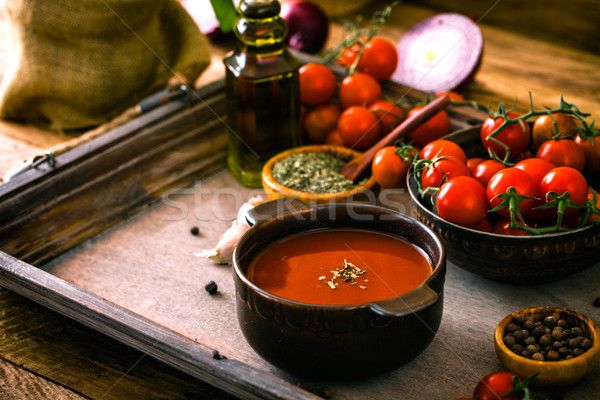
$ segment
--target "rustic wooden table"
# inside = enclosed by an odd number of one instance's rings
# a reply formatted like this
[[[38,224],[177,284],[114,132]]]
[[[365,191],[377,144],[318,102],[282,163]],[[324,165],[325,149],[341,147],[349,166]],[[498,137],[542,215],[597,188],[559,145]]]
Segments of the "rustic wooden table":
[[[558,1],[534,2],[525,6],[518,2],[506,0],[486,5],[476,1],[463,1],[448,5],[441,1],[407,2],[396,7],[382,34],[396,41],[413,24],[438,11],[455,11],[473,16],[482,29],[485,42],[483,62],[474,82],[464,94],[468,99],[494,105],[501,101],[511,105],[518,98],[518,109],[526,110],[529,90],[533,95],[535,106],[557,106],[561,94],[584,111],[600,112],[600,27],[597,23],[600,9],[595,1],[579,1],[564,5]],[[0,288],[0,398],[13,399],[205,399],[233,398],[224,392],[14,293]],[[343,384],[327,383],[335,398],[347,398],[348,391],[356,391],[363,398],[397,398],[401,389],[404,398],[450,398],[468,396],[479,377],[501,367],[493,354],[491,335],[496,323],[505,315],[519,308],[540,305],[556,305],[575,309],[600,322],[600,309],[593,307],[593,300],[600,295],[600,273],[598,266],[555,283],[528,287],[507,285],[489,281],[449,265],[447,278],[444,320],[435,340],[423,355],[399,371],[370,381]],[[209,245],[226,229],[235,206],[225,203],[221,212],[222,218],[215,224],[201,223],[191,217],[169,225],[156,224],[171,212],[163,207],[155,208],[121,225],[43,266],[59,276],[97,291],[192,335],[195,329],[181,319],[174,321],[167,305],[177,302],[175,298],[187,290],[200,298],[205,277],[219,279],[226,304],[231,301],[232,288],[227,269],[199,269],[189,251]],[[98,280],[76,268],[84,262],[106,273],[107,265],[88,258],[137,235],[158,245],[165,236],[176,239],[180,251],[169,251],[169,266],[187,271],[197,278],[198,287],[185,287],[173,292],[162,286],[150,267],[143,281],[139,272],[115,282]],[[3,122],[0,126],[0,175],[17,162],[65,141],[65,137],[50,134],[35,128]],[[592,376],[578,386],[556,396],[569,399],[594,399],[600,384],[600,369],[596,368]],[[213,63],[198,84],[204,84],[222,75],[221,58],[231,43],[213,45]],[[226,187],[246,193],[225,170],[202,183],[214,191]],[[150,242],[133,250],[143,272],[155,256]],[[361,13],[367,17],[386,2],[377,1]],[[189,235],[189,227],[200,224],[202,240]],[[330,43],[335,43],[342,33],[337,24],[330,37]],[[220,341],[227,354],[232,338]],[[143,297],[148,290],[156,290],[159,295]],[[250,362],[261,363],[249,354]],[[149,287],[135,287],[144,281]],[[203,299],[202,306],[212,306]],[[236,323],[226,319],[223,324]]]

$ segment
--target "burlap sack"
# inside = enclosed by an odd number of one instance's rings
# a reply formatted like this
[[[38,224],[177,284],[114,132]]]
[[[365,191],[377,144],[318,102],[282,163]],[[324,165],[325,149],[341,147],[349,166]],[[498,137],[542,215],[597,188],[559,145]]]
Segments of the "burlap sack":
[[[11,53],[0,91],[0,118],[30,123],[55,131],[85,130],[106,122],[151,93],[163,88],[176,73],[185,81],[193,82],[211,61],[207,41],[189,15],[176,0],[0,0],[0,6],[4,7],[9,20],[11,35]]]

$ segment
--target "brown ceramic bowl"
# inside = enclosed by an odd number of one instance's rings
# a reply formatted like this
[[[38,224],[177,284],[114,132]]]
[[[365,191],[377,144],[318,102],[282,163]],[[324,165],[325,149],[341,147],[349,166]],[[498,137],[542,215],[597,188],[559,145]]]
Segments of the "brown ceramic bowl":
[[[599,264],[600,260],[600,224],[592,225],[566,232],[532,236],[523,236],[503,235],[478,231],[460,226],[440,218],[430,204],[419,196],[415,178],[409,174],[408,181],[408,190],[415,208],[416,217],[434,230],[441,238],[446,248],[448,261],[466,270],[493,280],[521,284],[538,283],[556,280]],[[479,136],[480,126],[461,130],[444,138],[460,144],[469,157],[484,155]],[[594,177],[590,177],[589,182],[595,182]]]
[[[523,379],[531,376],[538,371],[541,371],[533,380],[530,385],[534,387],[562,387],[572,385],[584,378],[592,372],[600,360],[600,329],[592,320],[577,312],[562,308],[550,307],[536,307],[517,311],[504,318],[497,326],[494,336],[494,341],[496,353],[504,368],[516,374]],[[583,331],[583,335],[593,341],[592,347],[580,355],[569,360],[553,361],[537,361],[515,354],[504,344],[503,339],[506,326],[517,313],[523,313],[537,321],[551,315],[558,319],[565,319],[570,326],[579,326]]]
[[[350,201],[362,201],[369,200],[374,204],[376,199],[373,191],[376,185],[375,178],[369,177],[367,181],[351,190],[334,193],[312,193],[295,190],[282,185],[275,180],[272,173],[273,165],[279,161],[293,154],[309,152],[327,153],[344,160],[349,161],[360,155],[360,152],[343,147],[328,145],[310,145],[295,148],[279,153],[266,162],[263,168],[262,175],[263,187],[269,199],[274,200],[280,198],[295,198],[306,204],[325,204]]]
[[[294,203],[283,212],[287,199],[279,199],[254,208],[253,214],[262,216],[238,243],[234,252],[233,261],[237,314],[241,329],[248,342],[257,353],[273,365],[296,374],[321,378],[346,378],[371,375],[396,368],[412,360],[425,350],[435,336],[441,322],[443,306],[443,291],[446,269],[444,248],[437,235],[423,224],[408,216],[377,206],[345,203],[296,207]],[[299,233],[330,228],[353,228],[378,231],[398,236],[420,247],[433,262],[433,273],[422,285],[406,293],[384,301],[340,306],[306,304],[289,300],[273,295],[254,284],[246,275],[250,262],[264,248],[280,239]]]

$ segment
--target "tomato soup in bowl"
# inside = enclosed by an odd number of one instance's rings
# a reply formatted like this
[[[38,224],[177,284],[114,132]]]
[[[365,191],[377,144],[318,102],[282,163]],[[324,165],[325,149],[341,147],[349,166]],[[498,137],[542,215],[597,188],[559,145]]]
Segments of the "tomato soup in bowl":
[[[234,252],[233,261],[237,314],[241,330],[251,347],[262,357],[273,365],[296,374],[324,378],[345,378],[367,376],[397,368],[413,359],[426,349],[435,336],[441,322],[443,307],[443,290],[446,267],[444,247],[435,233],[422,223],[406,215],[372,205],[345,203],[308,206],[295,204],[288,208],[281,206],[291,199],[280,199],[254,208],[250,221],[254,226],[239,241]]]
[[[386,300],[403,294],[421,285],[432,273],[431,261],[420,248],[399,237],[375,231],[337,228],[339,229],[324,229],[297,234],[278,241],[268,247],[252,260],[247,272],[248,278],[259,287],[279,297],[308,304],[327,305],[349,305]]]

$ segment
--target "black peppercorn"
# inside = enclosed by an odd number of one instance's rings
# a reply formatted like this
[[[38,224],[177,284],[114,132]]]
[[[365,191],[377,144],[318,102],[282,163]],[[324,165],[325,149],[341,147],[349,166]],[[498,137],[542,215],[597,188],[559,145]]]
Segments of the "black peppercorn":
[[[557,321],[555,317],[551,315],[544,318],[544,325],[548,326],[546,327],[552,328],[556,325]]]
[[[209,281],[205,286],[205,290],[211,295],[212,295],[216,294],[218,290],[218,286],[217,285],[214,281]]]
[[[198,236],[200,232],[199,228],[196,226],[195,226],[190,229],[190,233],[195,236]]]
[[[510,335],[511,336],[505,336],[503,339],[504,344],[509,348],[510,348],[516,344],[516,340],[515,340],[514,336]]]

